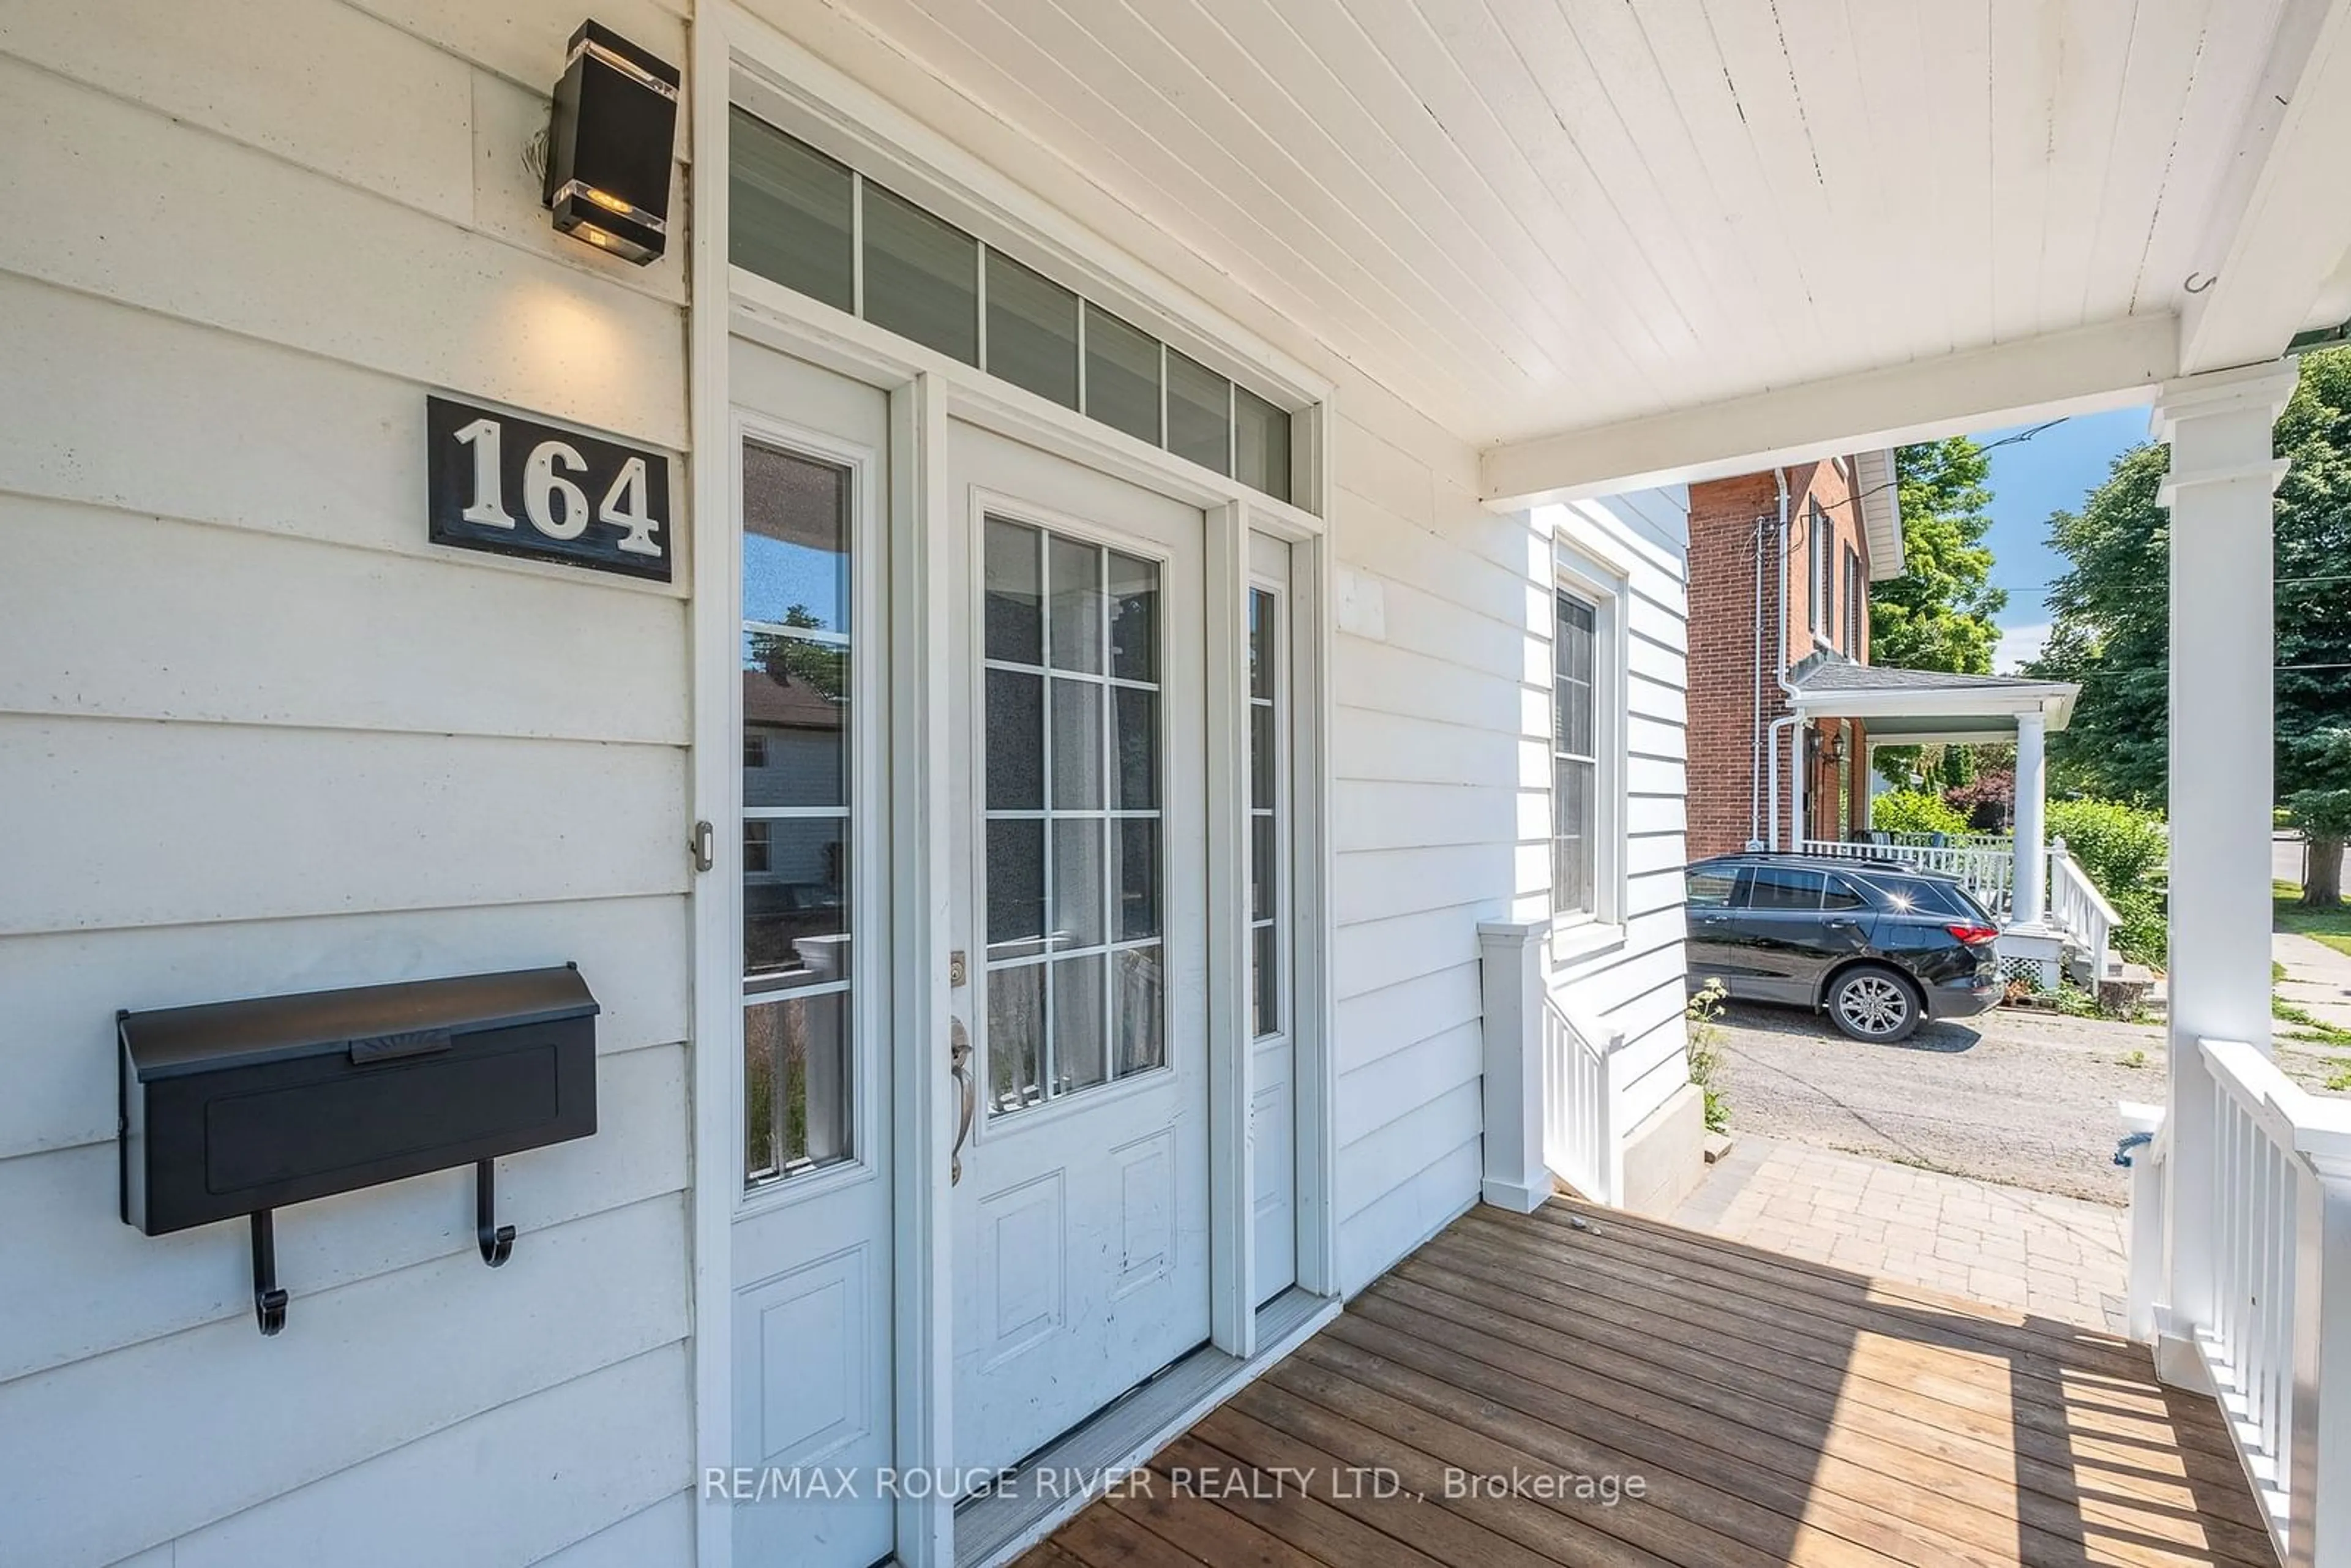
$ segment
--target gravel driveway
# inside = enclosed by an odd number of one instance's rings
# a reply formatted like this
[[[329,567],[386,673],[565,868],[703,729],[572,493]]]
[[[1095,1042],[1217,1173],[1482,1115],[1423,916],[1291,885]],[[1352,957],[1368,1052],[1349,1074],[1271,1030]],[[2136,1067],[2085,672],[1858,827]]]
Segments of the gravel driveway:
[[[2126,1202],[2128,1173],[2110,1162],[2120,1130],[2116,1106],[2123,1100],[2161,1103],[2166,1096],[2161,1029],[2002,1008],[1963,1022],[1929,1021],[1902,1045],[1859,1044],[1797,1010],[1734,1003],[1726,1009],[1717,1087],[1729,1097],[1731,1131],[1854,1152],[1943,1172],[2118,1205]],[[2144,1052],[2142,1067],[2124,1064],[2133,1051]]]

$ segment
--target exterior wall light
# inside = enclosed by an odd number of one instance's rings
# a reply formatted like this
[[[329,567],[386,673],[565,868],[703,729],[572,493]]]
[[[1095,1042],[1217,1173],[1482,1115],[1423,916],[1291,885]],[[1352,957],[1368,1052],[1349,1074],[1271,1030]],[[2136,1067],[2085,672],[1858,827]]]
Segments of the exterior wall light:
[[[555,89],[543,191],[557,229],[639,265],[650,264],[664,253],[681,71],[592,20],[583,22],[571,38],[564,73]]]

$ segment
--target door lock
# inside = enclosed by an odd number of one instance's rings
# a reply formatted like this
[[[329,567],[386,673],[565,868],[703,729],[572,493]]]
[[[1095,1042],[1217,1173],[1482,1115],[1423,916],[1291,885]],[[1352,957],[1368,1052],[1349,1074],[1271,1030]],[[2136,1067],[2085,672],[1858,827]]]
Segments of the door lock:
[[[962,950],[955,950],[949,955],[948,983],[951,988],[961,988],[968,983],[968,970],[967,954]]]

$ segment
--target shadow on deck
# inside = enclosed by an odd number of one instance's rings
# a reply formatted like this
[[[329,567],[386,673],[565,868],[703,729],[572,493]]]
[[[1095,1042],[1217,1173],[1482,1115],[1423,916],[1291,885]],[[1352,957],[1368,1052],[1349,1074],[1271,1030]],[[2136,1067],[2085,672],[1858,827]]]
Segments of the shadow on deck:
[[[1371,1287],[1326,1329],[1020,1560],[1025,1568],[1165,1564],[1541,1568],[1544,1565],[1996,1564],[2276,1563],[2258,1511],[2213,1402],[2158,1385],[2146,1349],[2092,1331],[1821,1266],[1562,1198],[1531,1217],[1475,1208]]]

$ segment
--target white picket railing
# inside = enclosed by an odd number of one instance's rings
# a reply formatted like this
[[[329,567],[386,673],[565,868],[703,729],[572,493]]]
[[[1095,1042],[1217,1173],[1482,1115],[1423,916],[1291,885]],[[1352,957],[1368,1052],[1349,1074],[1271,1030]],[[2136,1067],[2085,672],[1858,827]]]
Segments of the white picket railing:
[[[2011,845],[2011,836],[2005,833],[1983,832],[1934,833],[1919,831],[1888,831],[1886,836],[1891,845],[1897,847],[1939,847],[1998,849],[2005,852]]]
[[[1619,1130],[1614,1124],[1615,1097],[1612,1091],[1611,1063],[1618,1040],[1613,1033],[1573,1019],[1546,987],[1540,1006],[1544,1094],[1542,1145],[1546,1166],[1583,1195],[1603,1204],[1621,1201],[1621,1155]]]
[[[2291,1082],[2262,1051],[2246,1042],[2199,1040],[2200,1055],[2219,1085],[2210,1133],[2210,1191],[2201,1194],[2171,1193],[2169,1202],[2204,1201],[2213,1229],[2209,1268],[2210,1321],[2184,1324],[2217,1391],[2241,1458],[2265,1511],[2283,1561],[2294,1565],[2351,1563],[2351,1102],[2314,1097]],[[2152,1314],[2151,1304],[2133,1299],[2133,1318]]]
[[[1955,876],[1977,900],[1993,913],[2004,917],[2011,904],[2014,869],[2012,852],[2004,841],[1990,843],[1933,845],[1905,843],[1879,844],[1807,839],[1801,844],[1803,854],[1857,860],[1895,861],[1910,867]]]

